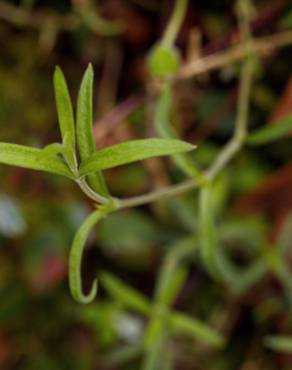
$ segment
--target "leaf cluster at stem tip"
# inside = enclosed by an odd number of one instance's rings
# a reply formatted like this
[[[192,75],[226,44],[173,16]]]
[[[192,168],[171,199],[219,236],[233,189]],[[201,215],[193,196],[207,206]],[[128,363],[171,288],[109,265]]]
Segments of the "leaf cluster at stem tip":
[[[80,271],[83,250],[89,233],[92,228],[99,220],[117,207],[117,203],[109,193],[102,171],[107,169],[157,156],[164,156],[187,152],[193,150],[195,146],[177,139],[165,139],[155,138],[135,140],[113,145],[97,152],[93,132],[93,69],[90,63],[84,74],[78,94],[76,115],[76,119],[65,77],[60,68],[56,67],[54,74],[54,88],[61,138],[61,143],[52,143],[41,149],[8,143],[0,143],[0,163],[59,174],[73,180],[79,185],[80,189],[98,205],[98,209],[89,216],[80,227],[74,239],[69,259],[69,283],[72,294],[75,299],[83,303],[87,303],[95,297],[97,286],[96,280],[91,291],[87,297],[82,292],[81,276]]]

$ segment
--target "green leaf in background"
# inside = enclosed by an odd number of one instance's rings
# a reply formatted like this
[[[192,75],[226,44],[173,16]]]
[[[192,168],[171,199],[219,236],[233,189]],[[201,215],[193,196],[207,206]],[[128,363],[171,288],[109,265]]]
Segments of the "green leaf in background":
[[[34,148],[16,144],[4,143],[0,143],[0,163],[31,169],[49,172],[65,176],[72,179],[72,175],[69,169],[62,159],[55,155],[47,154],[41,149]]]
[[[280,121],[268,126],[255,131],[249,134],[247,138],[247,142],[249,145],[253,145],[255,146],[259,145],[263,145],[275,140],[279,139],[285,136],[290,132],[292,132],[292,116],[288,116]]]
[[[180,66],[180,53],[175,47],[171,46],[166,46],[159,44],[154,46],[150,53],[148,57],[148,66],[151,73],[154,77],[166,78],[175,74],[178,70]]]
[[[99,224],[98,240],[104,254],[115,261],[118,265],[128,269],[139,271],[151,267],[153,260],[153,252],[155,247],[162,241],[164,236],[161,228],[154,223],[152,218],[143,212],[135,209],[113,213]]]
[[[82,176],[87,175],[90,173],[111,168],[149,158],[159,156],[163,156],[181,152],[185,152],[193,150],[195,146],[180,140],[170,139],[165,139],[151,138],[153,139],[134,140],[111,146],[96,152],[81,164],[80,169],[80,173]]]
[[[94,78],[92,65],[90,63],[87,69],[82,80],[79,92],[77,104],[77,138],[78,146],[80,157],[82,161],[86,160],[89,157],[96,151],[96,147],[93,134],[93,108],[92,104],[93,100],[93,78]],[[104,196],[108,195],[108,191],[106,186],[105,181],[101,172],[97,172],[94,174],[90,174],[88,178],[90,186],[98,193]]]
[[[65,78],[60,68],[56,67],[54,75],[54,84],[56,104],[57,105],[58,119],[63,142],[64,146],[69,149],[64,154],[67,161],[71,169],[75,169],[76,167],[75,148],[76,144],[75,131],[73,110],[70,96]]]
[[[279,352],[288,353],[292,353],[292,334],[291,336],[285,335],[280,335],[278,336],[268,336],[264,338],[265,346],[275,351]]]
[[[163,307],[167,307],[173,304],[173,302],[176,298],[186,279],[187,271],[184,267],[175,267],[175,262],[171,260],[168,264],[164,265],[164,268],[162,269],[157,288],[156,299],[157,303]]]
[[[280,29],[281,28],[286,28],[288,29],[292,27],[292,8],[288,9],[287,10],[282,17],[279,22]]]
[[[150,322],[144,336],[144,349],[145,355],[142,367],[142,370],[149,370],[162,369],[163,364],[163,359],[162,355],[163,351],[163,345],[165,341],[166,337],[166,329],[165,331],[166,324],[166,320],[167,316],[161,312],[153,316]],[[158,311],[154,309],[154,313]]]
[[[103,286],[110,295],[120,303],[129,308],[133,309],[142,314],[149,314],[151,310],[151,306],[147,299],[141,294],[134,289],[130,287],[118,278],[107,272],[100,273],[100,279]]]
[[[79,311],[82,322],[92,331],[94,332],[101,346],[115,345],[118,338],[117,329],[116,331],[115,325],[121,313],[120,309],[115,305],[112,304],[112,302],[102,301],[97,302],[90,305],[82,306]]]
[[[69,260],[69,284],[71,293],[74,299],[81,303],[89,303],[95,298],[97,291],[97,279],[94,280],[92,287],[88,295],[84,295],[82,292],[81,265],[82,260],[82,256],[86,241],[91,230],[99,220],[105,216],[110,210],[109,206],[105,206],[100,208],[91,214],[83,223],[77,232],[74,239],[70,253]]]
[[[170,317],[170,324],[173,331],[177,334],[182,334],[191,336],[200,341],[216,347],[222,347],[225,341],[224,337],[219,334],[214,330],[207,325],[196,319],[192,318],[180,313],[172,313]]]

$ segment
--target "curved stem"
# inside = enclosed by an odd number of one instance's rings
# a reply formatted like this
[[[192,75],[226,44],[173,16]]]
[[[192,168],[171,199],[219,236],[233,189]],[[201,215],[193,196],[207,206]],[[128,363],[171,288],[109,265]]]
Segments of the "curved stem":
[[[87,183],[85,177],[83,177],[81,178],[76,180],[76,182],[85,195],[96,203],[102,204],[106,204],[111,200],[95,192]]]
[[[83,223],[77,232],[74,239],[69,258],[69,284],[71,293],[74,299],[79,302],[84,304],[89,303],[95,298],[97,291],[97,279],[94,279],[91,289],[88,295],[85,295],[82,291],[81,264],[82,260],[82,256],[88,235],[97,222],[104,217],[115,208],[114,206],[109,204],[109,205],[100,208],[91,214]]]

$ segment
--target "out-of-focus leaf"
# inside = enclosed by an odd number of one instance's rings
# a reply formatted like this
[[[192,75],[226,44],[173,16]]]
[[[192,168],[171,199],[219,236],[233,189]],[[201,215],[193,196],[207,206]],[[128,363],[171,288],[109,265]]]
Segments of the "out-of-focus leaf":
[[[279,26],[282,28],[288,28],[288,29],[292,27],[292,9],[288,9],[284,14],[282,18],[281,18],[279,22]]]
[[[39,149],[16,144],[4,143],[0,143],[0,163],[17,166],[25,168],[49,172],[54,173],[65,176],[71,178],[73,177],[69,169],[61,158],[48,154],[46,154],[43,150]]]
[[[105,254],[112,257],[117,263],[129,268],[140,269],[150,264],[152,259],[151,256],[153,252],[153,246],[159,242],[162,238],[162,233],[152,220],[143,212],[135,210],[129,210],[122,212],[114,213],[101,222],[98,234],[99,240],[103,248]]]
[[[222,347],[225,341],[224,337],[219,334],[214,330],[207,325],[198,320],[179,313],[172,313],[170,317],[170,324],[172,329],[176,334],[180,334],[189,335],[200,341],[213,346],[218,347]]]
[[[107,169],[153,157],[170,155],[171,154],[190,151],[196,147],[180,140],[170,139],[163,139],[153,138],[151,139],[134,140],[111,146],[96,152],[87,159],[81,163],[80,170],[80,174],[83,176],[96,171]]]
[[[80,156],[81,160],[84,161],[94,153],[96,149],[93,133],[93,106],[92,108],[93,100],[93,69],[91,63],[87,69],[82,80],[79,92],[77,104],[77,139]],[[105,181],[101,172],[96,172],[95,174],[91,174],[88,179],[90,184],[95,191],[102,195],[109,195],[106,186]]]
[[[150,340],[148,340],[144,343],[144,357],[142,365],[142,370],[146,370],[163,369],[163,341],[164,337],[162,327],[162,320],[156,320],[150,328],[151,331],[149,336]],[[146,352],[145,350],[146,346]]]
[[[134,343],[136,344],[132,344],[119,348],[116,350],[109,351],[109,354],[105,356],[104,362],[106,366],[110,367],[113,366],[120,366],[125,363],[127,363],[134,358],[140,356],[143,352],[143,347],[141,343]]]
[[[204,265],[208,271],[212,276],[217,276],[216,248],[218,248],[218,243],[216,237],[215,222],[214,217],[215,217],[213,205],[212,193],[212,189],[209,187],[205,187],[200,190],[199,199],[199,219],[200,243],[200,247],[201,257]]]
[[[115,299],[126,307],[137,311],[142,314],[148,314],[151,310],[150,304],[146,298],[141,294],[123,282],[118,278],[104,271],[100,276],[101,283],[108,293]]]
[[[165,265],[161,273],[156,294],[156,299],[158,304],[162,305],[167,307],[171,305],[177,296],[185,281],[187,273],[186,269],[182,267],[173,268],[173,261],[169,262],[171,263]]]
[[[275,351],[279,352],[288,353],[292,353],[292,336],[280,335],[278,336],[268,336],[264,338],[265,346]]]
[[[283,137],[292,131],[292,116],[288,116],[280,121],[280,122],[273,123],[273,124],[250,133],[247,139],[247,143],[251,145],[257,146],[258,145],[263,145]]]
[[[111,215],[101,222],[99,232],[100,241],[106,248],[121,249],[127,248],[125,249],[135,250],[138,248],[147,248],[152,242],[152,244],[159,239],[159,231],[154,222],[152,222],[151,218],[143,213],[136,210],[128,210],[130,211],[119,212]],[[114,229],[116,233],[112,233]]]
[[[94,330],[96,336],[99,342],[102,346],[109,346],[114,345],[117,339],[117,331],[115,327],[115,323],[120,312],[118,308],[110,302],[99,302],[98,304],[94,304],[84,307],[80,310],[80,314],[82,322],[88,327],[92,330]]]
[[[24,219],[21,211],[16,202],[11,198],[7,196],[1,195],[0,198],[0,233],[6,237],[12,237],[10,238],[16,237],[20,235],[25,231],[26,227],[26,223]]]
[[[173,139],[177,139],[178,135],[170,124],[169,119],[171,108],[171,84],[167,83],[164,88],[158,100],[154,118],[155,126],[160,136],[164,138]],[[203,179],[201,174],[197,169],[191,158],[184,154],[175,154],[173,157],[176,164],[181,168],[183,172],[195,179]]]
[[[277,239],[277,243],[280,247],[283,252],[286,253],[291,256],[292,250],[291,252],[292,238],[292,212],[289,213],[287,217],[286,217]]]

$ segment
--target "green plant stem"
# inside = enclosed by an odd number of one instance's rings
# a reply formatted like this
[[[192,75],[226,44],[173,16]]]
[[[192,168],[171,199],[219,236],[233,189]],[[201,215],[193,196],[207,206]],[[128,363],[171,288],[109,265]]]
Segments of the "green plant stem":
[[[171,47],[175,41],[185,15],[187,9],[187,5],[188,1],[186,0],[176,0],[174,9],[170,20],[165,31],[161,41],[161,44],[166,47]]]
[[[170,186],[163,189],[151,192],[150,193],[125,199],[120,199],[118,202],[119,208],[126,208],[144,205],[150,203],[154,202],[163,198],[181,195],[197,187],[198,183],[192,180],[187,180],[182,183]]]
[[[161,92],[159,97],[157,99],[154,117],[154,121],[155,127],[160,136],[164,138],[172,138],[178,139],[178,135],[170,123],[170,116],[172,101],[172,81],[167,81],[164,86]],[[174,161],[181,170],[188,176],[192,178],[200,184],[198,185],[206,185],[208,181],[198,168],[195,165],[191,157],[183,153],[181,154],[176,154],[172,156]]]
[[[81,178],[76,180],[76,182],[85,195],[96,203],[101,204],[106,204],[111,200],[97,193],[93,190],[90,187],[87,183],[85,177],[83,177]]]
[[[253,78],[255,64],[252,56],[248,56],[243,64],[241,72],[240,81],[237,115],[233,137],[231,139],[226,145],[213,163],[202,175],[211,182],[233,158],[242,147],[246,138],[248,117],[249,113],[249,102]],[[173,185],[163,189],[126,199],[114,199],[118,208],[126,208],[138,206],[154,202],[160,199],[168,197],[181,195],[196,188],[200,185],[196,180],[189,179],[179,184]],[[94,192],[87,184],[84,178],[80,180],[77,180],[78,185],[88,197],[98,203],[105,204],[109,201],[113,201],[113,197],[110,200]],[[250,39],[249,35],[242,36]],[[182,6],[178,0],[179,5],[176,6]]]
[[[81,267],[82,257],[87,237],[92,228],[104,217],[113,210],[110,204],[109,204],[98,209],[89,216],[82,224],[76,234],[71,248],[69,259],[69,284],[71,293],[74,299],[79,302],[84,304],[89,303],[95,298],[97,291],[97,279],[94,279],[92,286],[88,295],[83,294],[82,289]]]
[[[229,162],[241,148],[243,145],[246,137],[249,112],[249,103],[254,72],[255,63],[252,55],[249,55],[244,62],[241,70],[239,92],[237,112],[234,133],[232,138],[223,149],[207,172],[210,179],[214,179],[217,175]],[[240,19],[242,33],[242,38],[251,43],[251,37],[248,25],[248,19],[244,20]]]

